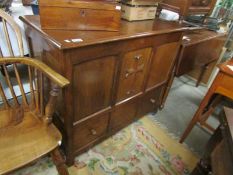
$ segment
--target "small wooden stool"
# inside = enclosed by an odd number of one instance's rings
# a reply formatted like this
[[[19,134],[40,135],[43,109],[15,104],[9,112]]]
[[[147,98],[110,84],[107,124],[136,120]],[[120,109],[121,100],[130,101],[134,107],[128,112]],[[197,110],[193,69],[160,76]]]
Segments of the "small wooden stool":
[[[206,123],[206,121],[211,113],[212,113],[217,105],[221,101],[222,97],[226,97],[233,100],[233,57],[231,60],[224,63],[218,66],[220,70],[215,79],[201,103],[195,114],[192,119],[182,136],[180,140],[181,144],[186,138],[196,123],[200,123],[202,127],[203,126],[212,131],[214,131],[214,130],[211,126]]]

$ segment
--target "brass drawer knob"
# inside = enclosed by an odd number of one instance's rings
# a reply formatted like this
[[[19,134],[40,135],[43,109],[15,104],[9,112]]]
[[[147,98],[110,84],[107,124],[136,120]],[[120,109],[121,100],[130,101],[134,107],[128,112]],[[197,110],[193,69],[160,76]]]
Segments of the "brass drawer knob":
[[[130,95],[135,93],[135,90],[130,90],[125,93],[128,95]]]
[[[129,95],[132,93],[131,91],[127,91],[126,94]]]
[[[133,58],[138,61],[142,59],[142,55],[137,55]]]
[[[203,0],[201,1],[202,5],[208,5],[208,0]]]
[[[130,74],[131,73],[127,72],[125,74],[125,78],[128,78]]]
[[[93,129],[91,129],[91,134],[93,135],[97,135],[97,131]]]
[[[135,70],[133,69],[128,69],[127,71],[126,69],[125,78],[127,78],[131,75],[135,73]]]
[[[150,99],[150,102],[153,104],[157,103],[156,102],[156,100],[154,99]]]

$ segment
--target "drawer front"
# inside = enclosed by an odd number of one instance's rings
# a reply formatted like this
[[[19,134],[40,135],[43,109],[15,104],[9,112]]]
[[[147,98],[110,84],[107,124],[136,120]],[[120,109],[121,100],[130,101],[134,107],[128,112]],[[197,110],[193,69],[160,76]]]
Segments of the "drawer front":
[[[108,113],[106,114],[101,114],[91,118],[74,126],[74,135],[73,137],[74,151],[76,151],[89,144],[90,143],[94,142],[94,141],[103,136],[106,134],[109,120],[109,115]]]
[[[73,91],[74,97],[74,107],[75,121],[79,120],[97,112],[110,106],[111,100],[112,90],[115,71],[115,57],[111,56],[112,57],[103,57],[99,59],[94,60],[82,63],[74,67]]]
[[[127,102],[116,106],[112,112],[110,122],[110,127],[112,131],[115,131],[123,128],[130,124],[131,122],[135,120],[136,116],[136,114],[138,106],[138,98],[136,98]]]
[[[142,88],[144,80],[147,65],[151,52],[151,48],[144,48],[146,49],[142,49],[126,53],[123,58],[122,62],[122,66],[121,68],[119,84],[118,88],[117,99],[118,102],[134,95],[142,91]]]
[[[164,94],[162,94],[163,92],[164,86],[161,86],[157,88],[149,91],[143,96],[141,102],[140,107],[137,114],[137,117],[141,117],[149,113],[150,112],[157,112],[157,110],[160,104],[162,95]]]

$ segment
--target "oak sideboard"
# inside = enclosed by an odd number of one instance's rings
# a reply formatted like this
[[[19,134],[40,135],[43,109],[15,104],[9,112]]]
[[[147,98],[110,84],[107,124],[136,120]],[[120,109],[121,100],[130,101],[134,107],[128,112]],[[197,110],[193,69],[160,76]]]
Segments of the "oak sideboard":
[[[177,54],[182,38],[183,31],[192,29],[175,22],[169,22],[158,20],[153,20],[134,22],[121,21],[121,26],[119,32],[95,31],[89,31],[45,30],[41,29],[39,16],[25,16],[20,18],[24,23],[27,38],[31,56],[42,61],[67,78],[71,83],[69,87],[62,92],[62,99],[58,105],[58,111],[55,123],[63,134],[63,143],[68,165],[73,164],[75,156],[86,150],[97,143],[118,131],[149,112],[156,112],[162,102],[171,75],[177,58]]]

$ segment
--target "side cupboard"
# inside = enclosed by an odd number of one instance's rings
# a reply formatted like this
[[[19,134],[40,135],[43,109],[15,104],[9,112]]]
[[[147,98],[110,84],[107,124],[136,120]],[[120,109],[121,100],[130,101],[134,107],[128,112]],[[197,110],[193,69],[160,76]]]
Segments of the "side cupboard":
[[[59,127],[63,134],[63,143],[68,165],[73,164],[74,158],[79,154],[104,139],[120,130],[149,112],[156,112],[162,103],[164,95],[167,95],[167,87],[174,68],[183,32],[191,29],[175,22],[167,22],[158,20],[154,20],[134,22],[121,21],[121,26],[119,32],[92,31],[42,30],[40,26],[40,20],[39,16],[25,16],[20,18],[24,23],[27,37],[32,57],[41,60],[66,77],[71,83],[69,87],[63,91],[58,108],[57,116],[54,122]]]

